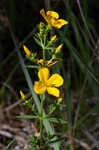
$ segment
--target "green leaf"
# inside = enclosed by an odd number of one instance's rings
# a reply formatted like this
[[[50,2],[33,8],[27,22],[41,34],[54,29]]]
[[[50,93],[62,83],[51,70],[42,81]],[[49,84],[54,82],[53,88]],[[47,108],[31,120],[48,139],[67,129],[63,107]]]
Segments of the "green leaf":
[[[52,122],[57,123],[64,124],[68,123],[64,120],[55,118],[49,117],[47,119]]]
[[[49,141],[49,145],[50,144],[58,142],[65,140],[65,137],[59,137],[61,138],[57,138],[56,140]]]
[[[34,68],[39,69],[39,66],[35,65],[28,65],[27,68]]]
[[[29,148],[24,149],[26,150],[33,150],[33,147]]]
[[[35,118],[39,119],[39,116],[35,116],[25,115],[23,116],[16,116],[17,118],[26,119],[35,119]]]
[[[42,47],[40,40],[38,40],[35,36],[34,38],[35,42],[41,47]]]

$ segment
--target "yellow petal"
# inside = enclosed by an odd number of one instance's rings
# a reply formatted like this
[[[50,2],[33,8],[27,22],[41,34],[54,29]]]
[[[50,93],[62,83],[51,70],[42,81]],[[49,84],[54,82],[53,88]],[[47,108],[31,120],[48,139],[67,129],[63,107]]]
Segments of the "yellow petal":
[[[55,20],[52,21],[52,25],[57,28],[59,29],[60,28],[64,25],[68,24],[68,21],[67,21],[63,19],[59,19],[55,21]]]
[[[47,90],[48,94],[52,95],[56,97],[59,97],[60,93],[59,89],[58,89],[54,87],[47,87]]]
[[[42,9],[41,8],[40,13],[49,25],[49,18],[48,20],[49,16],[48,18],[47,15],[45,13],[44,9]]]
[[[41,9],[40,12],[40,13],[44,18],[46,15],[44,9]]]
[[[58,20],[52,17],[50,17],[49,20],[49,24],[54,27],[55,27],[57,21]]]
[[[63,84],[64,80],[63,80],[62,76],[61,76],[58,74],[54,74],[48,79],[47,84],[47,86],[53,87],[51,86],[59,87]]]
[[[47,68],[41,68],[38,73],[38,76],[41,82],[42,81],[44,83],[46,83],[47,79],[48,81],[49,75],[49,69]]]
[[[29,49],[24,45],[23,46],[24,50],[27,56],[30,56],[31,53]]]
[[[59,18],[59,14],[57,12],[53,11],[47,11],[47,13],[46,13],[48,17],[50,16],[57,19]]]
[[[35,93],[39,94],[43,94],[46,90],[46,87],[42,82],[38,81],[40,82],[36,81],[34,84],[34,89]]]

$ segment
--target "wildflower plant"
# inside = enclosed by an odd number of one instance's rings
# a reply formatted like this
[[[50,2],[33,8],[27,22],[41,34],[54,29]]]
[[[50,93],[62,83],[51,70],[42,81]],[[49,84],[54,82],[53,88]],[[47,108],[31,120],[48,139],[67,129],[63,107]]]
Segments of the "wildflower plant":
[[[62,93],[61,93],[59,88],[63,85],[64,81],[63,77],[59,74],[57,73],[51,74],[51,70],[53,66],[61,60],[58,56],[57,54],[60,54],[63,46],[63,43],[58,45],[59,46],[55,48],[55,42],[57,42],[57,35],[55,35],[50,38],[49,39],[50,31],[51,31],[53,27],[57,29],[59,29],[63,26],[69,23],[67,21],[63,19],[59,19],[59,15],[57,12],[51,11],[47,11],[46,14],[43,8],[40,12],[40,13],[43,17],[47,23],[47,24],[43,22],[40,22],[39,27],[39,32],[35,34],[34,38],[35,42],[39,45],[41,50],[42,56],[41,58],[37,58],[40,57],[36,54],[38,53],[33,53],[24,45],[23,44],[23,48],[27,58],[35,65],[32,65],[31,68],[36,68],[37,70],[38,81],[34,81],[34,85],[33,88],[36,94],[40,96],[39,97],[41,101],[41,113],[39,114],[38,115],[34,108],[35,107],[32,101],[32,98],[28,99],[26,97],[22,91],[20,89],[20,94],[22,99],[24,99],[24,104],[31,107],[28,108],[31,108],[35,115],[33,116],[27,116],[29,117],[24,116],[24,118],[28,118],[33,119],[31,118],[39,119],[40,121],[40,127],[39,148],[37,143],[38,139],[36,141],[35,137],[32,137],[33,142],[32,145],[33,149],[38,149],[42,149],[43,143],[44,141],[45,145],[49,143],[49,139],[47,140],[45,139],[48,139],[43,136],[43,120],[51,118],[51,114],[60,106],[63,99]],[[45,103],[47,99],[46,95],[51,95],[55,100],[49,107],[47,110],[48,110],[46,116],[43,116],[43,108]],[[56,119],[57,118],[54,118],[54,122]]]

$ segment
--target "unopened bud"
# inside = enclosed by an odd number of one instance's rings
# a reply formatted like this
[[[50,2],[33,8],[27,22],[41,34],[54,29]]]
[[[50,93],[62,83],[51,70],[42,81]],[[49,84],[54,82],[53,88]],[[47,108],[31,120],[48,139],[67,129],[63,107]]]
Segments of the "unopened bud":
[[[24,45],[23,46],[24,50],[27,56],[30,56],[31,54],[30,50]]]

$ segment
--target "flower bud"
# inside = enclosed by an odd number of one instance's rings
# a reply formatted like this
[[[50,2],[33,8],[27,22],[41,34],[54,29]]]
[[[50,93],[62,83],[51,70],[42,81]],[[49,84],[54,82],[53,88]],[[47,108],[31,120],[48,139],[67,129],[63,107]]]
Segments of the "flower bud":
[[[24,45],[23,46],[24,50],[27,56],[30,56],[31,54],[30,50]]]
[[[25,100],[26,98],[26,97],[22,91],[23,90],[20,90],[20,94],[22,99]]]
[[[56,35],[55,35],[51,37],[51,42],[54,42],[56,39]]]
[[[60,53],[61,50],[63,46],[63,44],[60,44],[56,49],[55,53]]]

